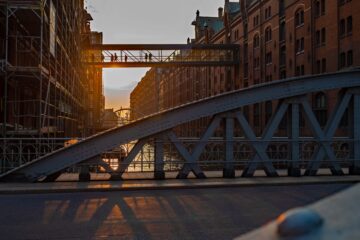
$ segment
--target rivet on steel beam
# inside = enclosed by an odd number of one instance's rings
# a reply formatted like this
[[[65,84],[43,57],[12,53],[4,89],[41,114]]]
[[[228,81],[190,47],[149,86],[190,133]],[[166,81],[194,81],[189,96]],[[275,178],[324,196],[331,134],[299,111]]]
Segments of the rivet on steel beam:
[[[299,209],[294,209],[284,213],[278,217],[277,222],[278,226],[277,230],[279,235],[282,237],[290,237],[301,236],[309,233],[321,227],[323,223],[322,217],[316,212],[314,210],[302,208],[297,208]]]

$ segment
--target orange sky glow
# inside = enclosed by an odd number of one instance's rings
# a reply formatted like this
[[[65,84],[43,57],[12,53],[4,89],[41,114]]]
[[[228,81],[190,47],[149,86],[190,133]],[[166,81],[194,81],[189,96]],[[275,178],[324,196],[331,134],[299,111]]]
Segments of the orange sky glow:
[[[140,0],[136,1],[130,0],[86,0],[87,9],[91,14],[93,18],[92,27],[93,31],[100,31],[104,33],[104,43],[116,43],[120,44],[143,43],[153,44],[158,43],[186,43],[186,38],[195,36],[191,24],[195,17],[196,10],[199,9],[202,15],[216,16],[218,7],[223,6],[224,0]],[[130,94],[136,85],[141,79],[148,69],[140,68],[142,69],[104,69],[103,79],[104,81],[104,89],[106,100],[106,108],[111,108],[118,109],[121,107],[128,107]]]

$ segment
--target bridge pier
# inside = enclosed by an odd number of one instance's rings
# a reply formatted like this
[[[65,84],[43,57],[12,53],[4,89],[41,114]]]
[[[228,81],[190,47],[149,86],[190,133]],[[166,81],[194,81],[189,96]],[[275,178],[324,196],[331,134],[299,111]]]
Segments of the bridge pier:
[[[113,181],[119,181],[123,180],[122,176],[123,175],[117,172],[113,172],[115,173],[111,173],[110,180]]]
[[[90,181],[91,179],[89,167],[88,165],[83,165],[80,167],[79,180],[79,181],[84,182]]]

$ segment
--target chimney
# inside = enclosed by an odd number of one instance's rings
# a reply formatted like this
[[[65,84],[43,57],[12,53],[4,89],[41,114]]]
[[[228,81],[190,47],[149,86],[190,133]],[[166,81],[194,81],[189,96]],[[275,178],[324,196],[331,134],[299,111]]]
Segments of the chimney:
[[[229,4],[229,0],[225,0],[225,5]]]
[[[198,9],[196,12],[196,17],[198,18],[200,15],[200,11]]]
[[[242,18],[247,18],[246,13],[247,15],[247,9],[245,8],[247,8],[246,4],[246,0],[239,0],[241,15],[242,13]]]
[[[221,19],[223,18],[223,9],[224,8],[220,7],[218,9],[218,18]]]

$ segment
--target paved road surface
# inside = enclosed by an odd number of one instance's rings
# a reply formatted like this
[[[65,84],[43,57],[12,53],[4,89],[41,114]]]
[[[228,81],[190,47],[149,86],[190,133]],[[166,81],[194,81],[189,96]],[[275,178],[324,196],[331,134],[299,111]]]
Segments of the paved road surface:
[[[0,217],[0,239],[47,239],[141,239],[230,239],[262,225],[276,217],[282,212],[290,208],[308,204],[350,186],[349,184],[325,184],[322,185],[282,186],[198,189],[140,191],[120,192],[53,194],[25,195],[0,195],[1,212]]]

